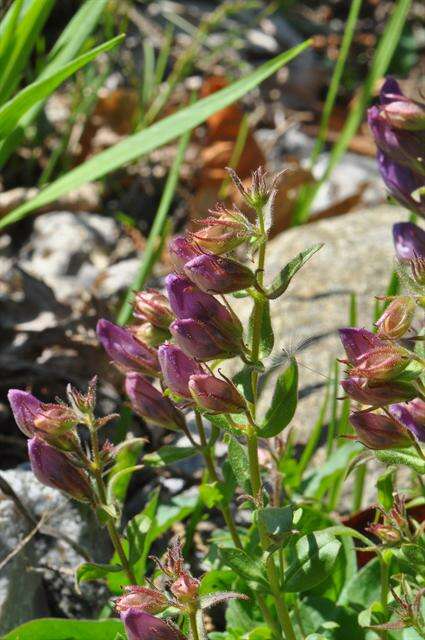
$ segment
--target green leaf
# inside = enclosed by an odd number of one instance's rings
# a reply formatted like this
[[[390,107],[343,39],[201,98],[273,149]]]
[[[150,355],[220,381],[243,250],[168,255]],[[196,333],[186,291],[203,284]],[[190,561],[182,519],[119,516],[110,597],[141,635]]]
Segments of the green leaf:
[[[250,476],[248,456],[245,447],[243,447],[237,439],[231,436],[228,436],[228,459],[236,479],[240,486],[244,486],[244,483],[249,482]]]
[[[374,600],[379,600],[380,588],[380,565],[378,559],[374,558],[358,571],[352,579],[347,584],[344,588],[337,603],[342,605],[353,604],[357,604],[367,608]]]
[[[194,447],[178,447],[170,445],[165,445],[155,452],[147,454],[143,457],[143,464],[154,467],[162,467],[194,456],[200,452]]]
[[[306,591],[323,582],[332,570],[338,553],[341,547],[341,543],[333,536],[326,533],[317,532],[300,538],[290,550],[289,555],[291,559],[290,563],[285,573],[285,590],[289,592],[297,592]]]
[[[233,377],[233,381],[239,391],[245,398],[249,402],[253,402],[254,400],[252,385],[252,374],[253,368],[248,365],[244,365],[242,369]]]
[[[273,349],[274,345],[274,334],[270,314],[270,301],[263,299],[261,306],[261,319],[260,332],[259,355],[259,359],[261,360],[269,356]],[[257,309],[254,306],[249,321],[248,342],[251,343],[252,339],[253,329],[256,318]]]
[[[253,559],[244,550],[233,548],[219,548],[219,554],[224,564],[231,568],[234,572],[244,579],[253,582],[260,584],[268,590],[268,582],[265,573],[265,569],[261,563]]]
[[[107,577],[111,573],[115,573],[123,570],[121,565],[104,564],[90,563],[83,563],[77,567],[75,576],[77,585],[78,583],[101,579]]]
[[[384,472],[384,473],[380,475],[377,481],[378,502],[382,506],[385,511],[389,511],[393,505],[394,479],[395,469],[390,467]]]
[[[34,82],[21,91],[13,98],[0,108],[0,137],[4,137],[11,133],[24,113],[30,109],[33,105],[49,96],[62,82],[82,67],[90,62],[100,54],[110,50],[123,40],[123,36],[118,36],[84,54],[44,79]]]
[[[292,279],[295,275],[311,257],[323,247],[323,242],[312,246],[306,250],[300,253],[287,264],[273,281],[271,285],[266,289],[267,297],[272,300],[281,296],[287,289]]]
[[[292,506],[287,506],[285,507],[269,507],[258,510],[258,519],[259,525],[263,527],[272,541],[279,545],[287,541],[293,526],[293,510]]]
[[[134,466],[138,459],[144,443],[139,439],[133,439],[133,441],[124,441],[124,445],[119,448],[112,468],[108,476],[108,493],[111,493],[113,497],[121,503],[124,502],[129,484],[132,476],[132,472],[125,474],[126,469],[134,469]]]
[[[421,474],[425,474],[425,461],[416,454],[413,450],[409,451],[393,450],[380,450],[374,452],[377,458],[382,462],[392,465],[403,465],[407,466]]]
[[[259,430],[260,437],[272,437],[276,436],[282,432],[284,428],[288,426],[294,416],[297,405],[298,397],[298,367],[295,359],[291,359],[290,363],[283,373],[278,377],[275,388],[272,400],[271,405],[266,414],[264,421]]]
[[[95,180],[180,136],[185,132],[200,124],[217,111],[236,101],[311,45],[309,40],[299,45],[265,63],[253,72],[234,83],[152,125],[148,128],[128,137],[107,150],[100,153],[69,172],[45,188],[29,202],[17,208],[0,221],[0,229],[23,218],[29,213],[55,200],[61,196],[81,186],[87,182]]]
[[[117,634],[124,631],[122,623],[118,620],[113,619],[109,620],[93,621],[61,619],[47,618],[43,619],[37,619],[22,625],[4,636],[2,640],[115,640]]]
[[[202,500],[207,507],[211,509],[222,501],[223,497],[219,486],[217,482],[211,483],[203,483],[199,488],[199,493]]]

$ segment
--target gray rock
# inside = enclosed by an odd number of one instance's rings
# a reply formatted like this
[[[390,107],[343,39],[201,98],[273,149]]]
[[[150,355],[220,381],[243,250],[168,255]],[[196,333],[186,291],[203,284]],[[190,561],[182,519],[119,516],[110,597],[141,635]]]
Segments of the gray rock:
[[[20,266],[34,276],[42,280],[51,287],[60,301],[68,301],[80,297],[84,292],[91,291],[100,297],[107,297],[124,289],[129,285],[139,260],[125,260],[134,248],[127,238],[120,238],[119,226],[113,219],[100,215],[84,213],[76,214],[66,211],[49,213],[39,217],[34,224],[34,229],[28,244],[23,248],[20,258]]]
[[[269,366],[276,359],[285,360],[284,352],[297,350],[306,342],[297,358],[300,365],[300,400],[294,420],[298,442],[306,441],[318,415],[328,377],[330,363],[343,354],[338,336],[338,329],[348,324],[350,299],[351,294],[355,294],[358,306],[358,325],[370,328],[373,321],[374,296],[385,294],[394,264],[391,228],[393,223],[406,219],[406,212],[398,208],[385,205],[372,210],[366,210],[292,229],[278,236],[268,244],[266,282],[270,281],[289,260],[299,252],[316,243],[322,242],[326,245],[304,267],[294,279],[283,297],[271,303],[272,320],[275,331],[275,349],[269,361]],[[264,412],[270,404],[275,378],[282,369],[276,366],[267,378],[261,398],[260,413]],[[235,301],[233,305],[244,325],[247,321],[250,307],[244,299]]]
[[[58,491],[40,484],[34,477],[31,471],[19,468],[2,472],[2,475],[37,521],[44,515],[44,525],[58,533],[58,538],[37,534],[2,568],[0,580],[0,635],[29,620],[51,614],[47,602],[55,601],[55,614],[60,610],[64,616],[80,611],[84,615],[90,615],[90,609],[85,610],[84,606],[98,610],[99,591],[93,607],[93,587],[84,588],[84,599],[78,599],[73,583],[73,571],[85,559],[60,536],[65,535],[84,548],[90,557],[100,562],[109,559],[110,551],[104,536],[90,518]],[[18,546],[31,531],[32,527],[18,509],[12,499],[0,492],[0,562]]]

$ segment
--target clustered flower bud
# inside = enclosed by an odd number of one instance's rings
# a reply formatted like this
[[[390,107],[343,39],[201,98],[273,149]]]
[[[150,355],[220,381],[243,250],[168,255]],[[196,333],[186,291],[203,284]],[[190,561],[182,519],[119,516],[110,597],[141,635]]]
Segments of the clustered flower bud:
[[[158,359],[156,350],[139,340],[132,332],[105,319],[100,319],[97,325],[97,333],[99,340],[107,353],[118,368],[124,372],[131,371],[138,371],[147,375],[156,376],[159,371]]]
[[[416,354],[398,341],[405,339],[407,333],[414,338],[414,318],[417,305],[422,303],[418,296],[400,295],[393,299],[376,323],[378,333],[372,333],[362,328],[345,328],[340,331],[341,340],[348,359],[341,361],[348,365],[347,377],[341,384],[345,391],[354,401],[366,406],[352,413],[350,419],[356,433],[357,439],[370,449],[380,450],[413,446],[414,441],[425,442],[425,403],[420,395],[423,391],[419,380],[420,366],[417,373],[413,371],[403,378],[404,372],[411,362],[419,358]],[[400,223],[395,225],[393,231],[395,247],[398,260],[404,265],[409,265],[420,256],[425,256],[425,232],[411,223]]]
[[[131,372],[126,375],[125,386],[126,393],[130,400],[134,412],[153,423],[168,429],[175,430],[185,429],[185,420],[183,415],[174,405],[174,404],[159,391],[145,378],[141,375],[135,372]]]
[[[425,162],[424,158],[425,138],[425,105],[411,100],[403,94],[397,82],[393,78],[388,78],[381,89],[380,98],[380,104],[369,109],[368,120],[378,148],[378,164],[381,175],[391,195],[403,205],[422,216],[425,216],[425,195],[419,192],[425,185]]]
[[[38,437],[33,437],[28,442],[28,452],[32,470],[37,479],[44,485],[63,491],[75,499],[84,502],[91,502],[93,495],[89,479],[87,475],[83,470],[76,468],[65,454]]]
[[[219,203],[216,208],[210,211],[210,216],[198,221],[202,228],[189,234],[190,240],[202,249],[218,254],[226,253],[232,250],[255,235],[255,229],[242,212],[237,209],[229,210]]]
[[[138,608],[149,614],[158,614],[164,611],[169,605],[168,599],[159,590],[135,585],[133,585],[124,587],[124,595],[117,598],[114,602],[115,608],[117,612],[122,613],[132,608]]]

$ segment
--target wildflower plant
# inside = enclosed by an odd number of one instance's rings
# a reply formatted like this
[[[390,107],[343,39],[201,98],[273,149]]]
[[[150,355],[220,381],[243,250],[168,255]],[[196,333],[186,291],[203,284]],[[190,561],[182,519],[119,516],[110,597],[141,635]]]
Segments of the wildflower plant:
[[[167,446],[137,462],[140,439],[129,439],[115,446],[101,438],[101,429],[116,416],[96,417],[96,380],[91,380],[86,395],[69,386],[66,402],[43,403],[26,391],[12,389],[8,395],[17,425],[28,438],[30,464],[38,480],[91,507],[111,537],[115,555],[109,564],[83,563],[76,571],[77,582],[106,578],[113,594],[112,608],[129,640],[288,640],[336,638],[343,628],[347,638],[365,638],[368,632],[387,639],[389,631],[409,628],[425,638],[421,605],[424,591],[425,543],[422,524],[414,516],[412,500],[399,496],[394,485],[394,466],[406,464],[416,477],[425,473],[425,392],[423,336],[423,312],[425,296],[425,232],[411,221],[394,226],[394,241],[402,289],[383,298],[384,306],[373,328],[348,327],[340,330],[346,372],[341,384],[351,403],[349,442],[338,447],[321,469],[307,469],[317,440],[316,427],[299,460],[295,454],[290,427],[298,401],[298,364],[292,354],[278,377],[269,407],[263,412],[259,409],[260,377],[272,368],[274,339],[270,308],[279,301],[300,269],[322,246],[315,244],[294,257],[273,278],[267,267],[267,243],[273,216],[275,184],[261,168],[254,173],[249,187],[230,171],[248,213],[218,204],[196,228],[171,240],[168,251],[173,268],[166,278],[164,292],[151,289],[134,292],[133,320],[125,327],[103,318],[97,324],[98,340],[122,376],[124,390],[134,412],[150,425],[185,435],[187,446]],[[370,109],[370,123],[379,147],[378,163],[391,194],[416,214],[422,214],[423,158],[417,152],[424,133],[423,106],[404,97],[394,80],[384,84],[380,106]],[[171,517],[158,516],[158,492],[151,497],[143,511],[122,527],[123,492],[116,487],[144,464],[169,464],[198,454],[205,464],[195,502],[176,509]],[[341,476],[373,456],[390,466],[378,483],[378,506],[364,533],[342,524],[334,509]],[[224,527],[214,531],[198,567],[190,553],[194,530],[206,511],[215,511]],[[149,556],[152,544],[180,520],[188,518],[184,540],[172,539],[162,556]],[[370,589],[362,572],[355,573],[356,555],[353,540],[372,554],[370,596],[366,604],[359,594]],[[207,613],[210,608],[227,602],[227,631],[209,633]],[[236,297],[251,307],[245,327],[235,310]],[[223,372],[223,361],[232,360],[232,375]],[[224,459],[217,457],[218,442],[227,447]]]

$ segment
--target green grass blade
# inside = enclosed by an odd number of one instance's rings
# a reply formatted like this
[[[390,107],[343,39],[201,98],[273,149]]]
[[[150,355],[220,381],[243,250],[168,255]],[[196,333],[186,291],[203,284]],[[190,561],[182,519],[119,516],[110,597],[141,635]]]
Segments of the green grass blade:
[[[162,81],[166,70],[170,55],[174,32],[173,26],[169,25],[166,31],[165,35],[165,39],[158,56],[155,71],[155,85],[159,85]]]
[[[307,48],[310,44],[309,40],[277,56],[264,64],[252,73],[229,86],[165,118],[146,129],[136,133],[103,152],[90,159],[57,180],[43,190],[29,202],[19,207],[0,220],[0,229],[5,227],[21,219],[31,212],[55,200],[64,194],[90,181],[95,180],[149,152],[160,147],[205,121],[209,116],[239,99]]]
[[[38,80],[43,79],[73,59],[78,53],[101,17],[107,0],[87,0],[67,25],[48,56],[46,65],[40,74]],[[19,123],[19,127],[9,136],[0,143],[0,168],[2,167],[16,148],[20,143],[28,126],[34,121],[44,102],[40,101],[25,114]]]
[[[3,104],[12,94],[20,81],[21,75],[27,65],[29,57],[36,41],[54,5],[54,0],[34,0],[22,19],[20,20],[14,35],[14,46],[7,60],[7,63],[3,69],[0,79],[0,104]]]
[[[119,324],[123,325],[129,320],[132,310],[132,302],[134,291],[141,289],[144,285],[152,270],[158,252],[158,248],[162,245],[167,217],[178,181],[180,169],[191,134],[191,129],[182,136],[175,159],[169,173],[167,180],[155,218],[150,231],[139,270],[134,281],[127,292],[126,297],[118,316],[117,320]]]
[[[151,99],[155,85],[155,54],[153,46],[149,41],[145,40],[143,43],[143,50],[144,54],[143,59],[143,76],[141,102],[144,111]]]
[[[311,167],[317,159],[326,141],[330,117],[332,113],[348,55],[354,35],[358,18],[362,4],[362,0],[353,0],[351,4],[338,57],[328,90],[323,110],[318,136],[311,155],[310,162]]]
[[[350,112],[336,144],[332,148],[328,164],[320,180],[305,193],[302,201],[295,211],[293,224],[301,224],[308,219],[312,204],[320,188],[330,177],[335,167],[345,152],[352,138],[356,133],[362,121],[365,110],[370,100],[375,84],[385,73],[395,51],[411,5],[411,0],[398,0],[398,1],[381,37],[373,58],[370,70],[360,95]]]
[[[11,51],[14,45],[14,40],[19,18],[20,17],[24,0],[15,0],[2,22],[0,26],[0,77],[3,73],[3,69],[7,63],[7,59],[11,56]]]
[[[20,119],[33,105],[49,96],[61,83],[82,67],[89,63],[100,54],[110,50],[123,40],[124,36],[118,36],[103,44],[80,56],[57,71],[42,80],[38,80],[25,88],[12,99],[0,108],[0,137],[4,137],[10,134],[14,130]]]
[[[83,45],[86,39],[92,32],[102,15],[108,0],[87,0],[72,18],[59,37],[48,56],[48,63],[41,76],[52,71],[56,67],[66,63],[76,56]]]

